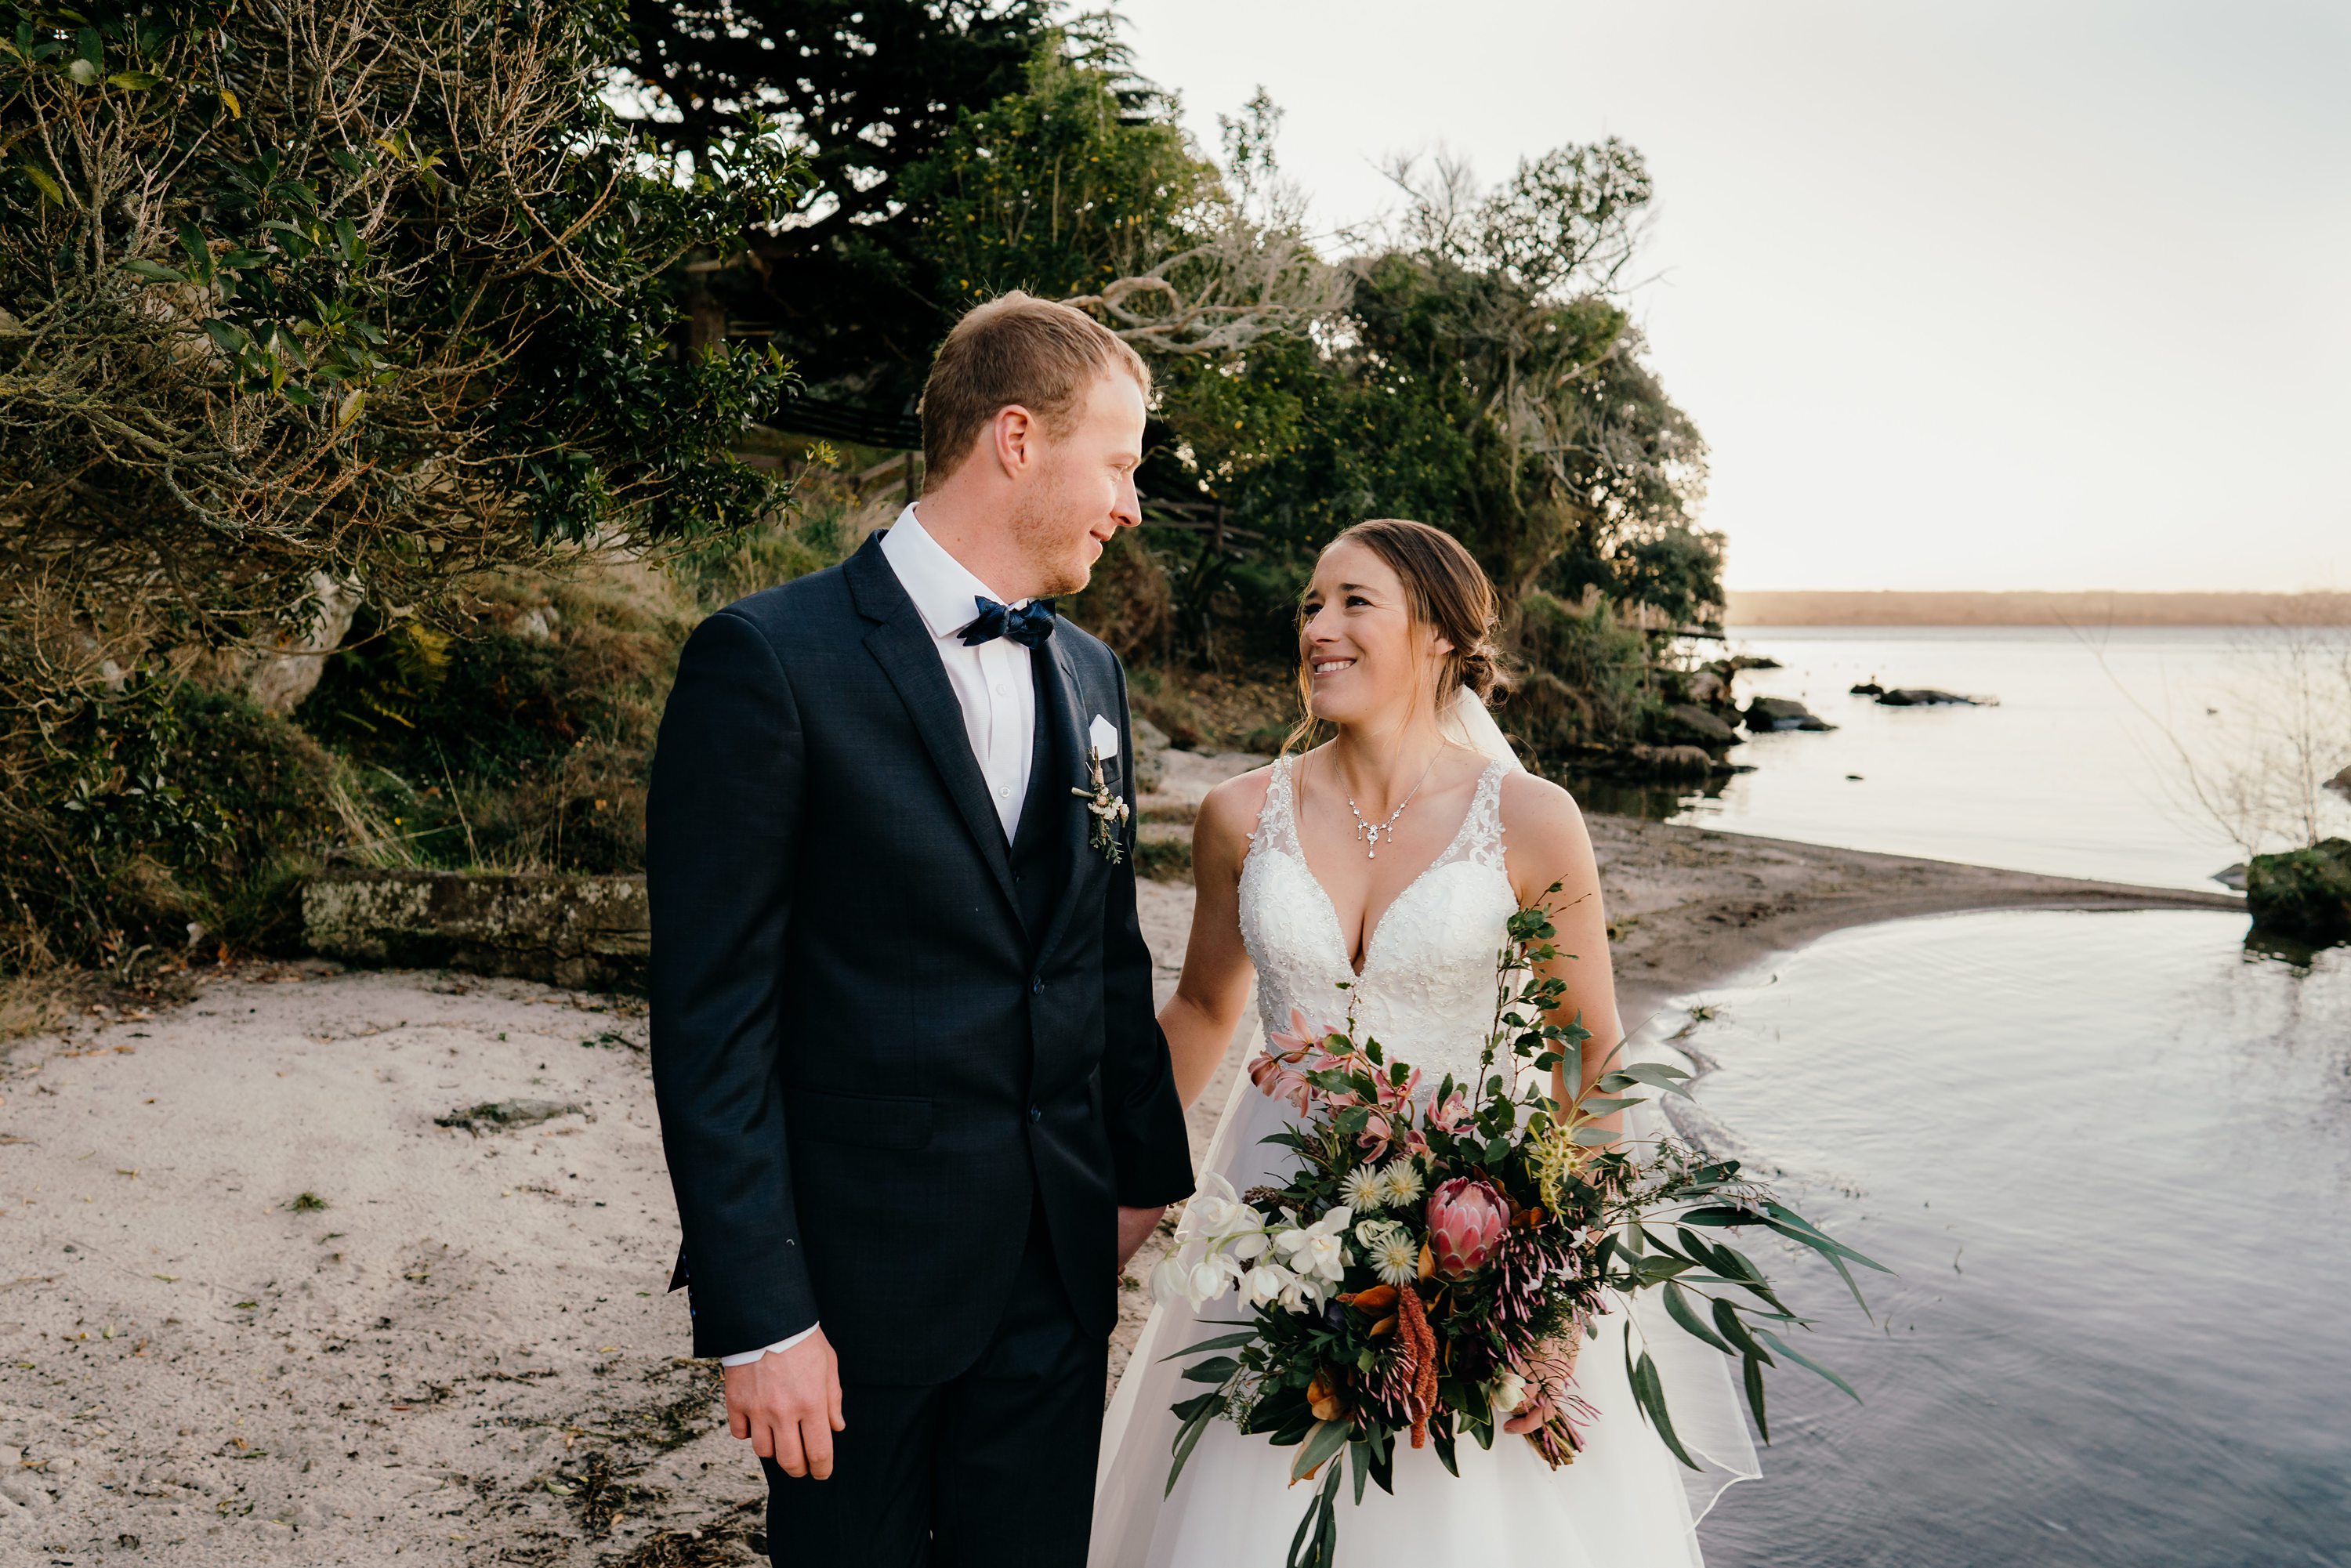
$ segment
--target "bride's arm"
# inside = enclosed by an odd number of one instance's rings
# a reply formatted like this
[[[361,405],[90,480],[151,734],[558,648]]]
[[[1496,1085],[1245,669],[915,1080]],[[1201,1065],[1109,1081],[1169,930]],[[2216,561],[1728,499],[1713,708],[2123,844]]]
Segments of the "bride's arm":
[[[1203,801],[1194,824],[1193,860],[1196,897],[1194,916],[1177,988],[1158,1019],[1169,1043],[1177,1092],[1187,1107],[1207,1088],[1221,1062],[1248,1000],[1254,970],[1241,939],[1238,916],[1238,883],[1249,831],[1262,807],[1268,783],[1262,769],[1219,784]]]
[[[1577,1017],[1592,1036],[1583,1043],[1576,1092],[1588,1093],[1597,1078],[1614,1067],[1622,1039],[1596,858],[1580,810],[1566,790],[1532,774],[1515,774],[1505,782],[1502,803],[1507,866],[1520,904],[1545,903],[1551,910],[1557,956],[1543,971],[1565,983],[1565,998],[1552,1020],[1562,1024]],[[1564,1067],[1554,1070],[1552,1095],[1563,1103],[1569,1092]],[[1620,1130],[1620,1116],[1602,1117],[1597,1124],[1613,1132]]]

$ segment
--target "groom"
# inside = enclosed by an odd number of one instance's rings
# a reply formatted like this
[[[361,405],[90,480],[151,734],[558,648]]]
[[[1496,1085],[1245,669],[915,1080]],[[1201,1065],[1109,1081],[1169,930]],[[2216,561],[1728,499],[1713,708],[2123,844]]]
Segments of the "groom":
[[[1132,759],[1123,670],[1102,643],[1054,616],[1050,597],[1079,591],[1116,528],[1134,525],[1149,374],[1134,351],[1081,312],[1015,293],[973,309],[940,348],[922,399],[926,492],[844,564],[747,598],[705,620],[686,643],[661,729],[648,808],[653,1081],[684,1239],[674,1283],[688,1287],[695,1354],[722,1359],[730,1428],[759,1455],[769,1484],[768,1542],[777,1565],[1082,1564],[1119,1269],[1192,1180],[1183,1117],[1154,1009],[1131,859]]]

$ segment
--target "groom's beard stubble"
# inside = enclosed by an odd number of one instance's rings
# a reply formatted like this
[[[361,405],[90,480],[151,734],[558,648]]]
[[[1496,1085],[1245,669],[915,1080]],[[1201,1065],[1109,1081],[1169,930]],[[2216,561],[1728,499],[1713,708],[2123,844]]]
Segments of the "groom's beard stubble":
[[[1051,598],[1081,592],[1091,581],[1090,523],[1075,515],[1069,486],[1056,476],[1040,485],[1034,497],[1012,516],[1011,535],[1021,556],[1031,567],[1037,584],[1033,597]]]

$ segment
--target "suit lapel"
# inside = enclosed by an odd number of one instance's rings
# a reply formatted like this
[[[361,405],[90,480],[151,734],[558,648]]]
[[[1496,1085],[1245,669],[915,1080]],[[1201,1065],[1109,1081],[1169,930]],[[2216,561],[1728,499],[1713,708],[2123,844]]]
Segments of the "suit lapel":
[[[1064,896],[1056,900],[1053,914],[1038,950],[1040,959],[1053,951],[1081,899],[1081,891],[1102,859],[1088,843],[1092,816],[1069,791],[1086,778],[1087,743],[1083,737],[1081,689],[1065,638],[1057,634],[1046,644],[1052,656],[1046,663],[1047,680],[1041,685],[1050,694],[1051,713],[1039,712],[1040,727],[1050,722],[1055,727],[1052,754],[1064,777],[1057,777],[1041,795],[1064,839],[1069,883]]]
[[[1002,822],[992,802],[965,727],[962,710],[926,625],[882,554],[876,533],[843,568],[861,614],[879,622],[864,643],[896,690],[974,841],[1016,915],[1019,906]]]

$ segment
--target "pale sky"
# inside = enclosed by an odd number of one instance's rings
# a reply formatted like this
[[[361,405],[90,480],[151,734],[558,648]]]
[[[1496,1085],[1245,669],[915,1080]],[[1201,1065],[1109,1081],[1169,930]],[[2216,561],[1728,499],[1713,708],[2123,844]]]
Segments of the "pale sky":
[[[1358,221],[1393,204],[1378,166],[1388,154],[1447,147],[1498,181],[1524,155],[1616,133],[1646,154],[1658,195],[1634,303],[1669,391],[1697,421],[1713,454],[1704,522],[1729,536],[1729,584],[1740,589],[2351,590],[2351,4],[1812,0],[1123,0],[1140,70],[1182,96],[1186,121],[1206,145],[1260,83],[1287,112],[1279,153],[1326,225]]]

